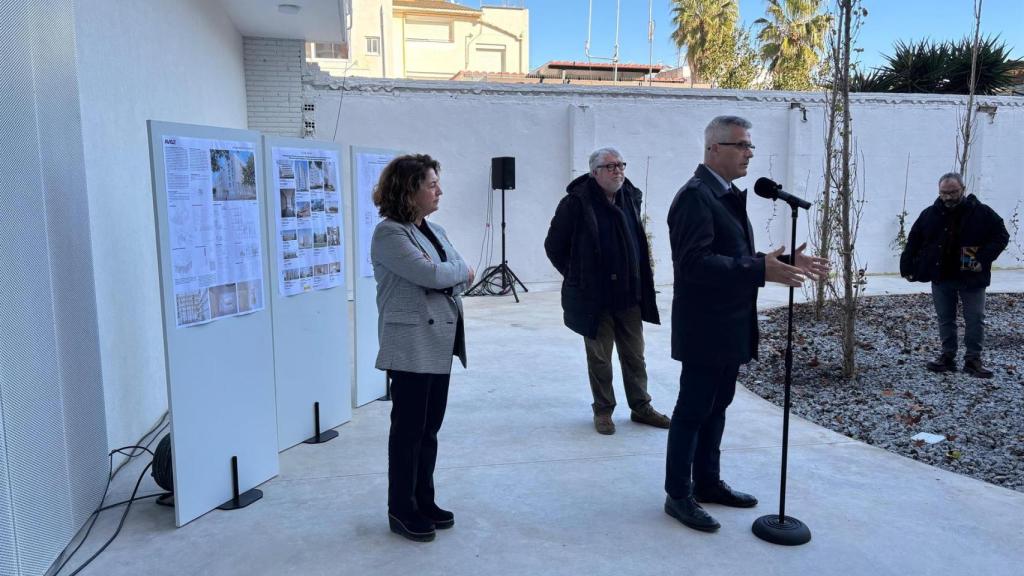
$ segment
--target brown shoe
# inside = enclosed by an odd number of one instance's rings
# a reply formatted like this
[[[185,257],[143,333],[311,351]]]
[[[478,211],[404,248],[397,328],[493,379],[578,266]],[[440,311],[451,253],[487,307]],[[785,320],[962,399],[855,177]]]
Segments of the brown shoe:
[[[659,428],[666,429],[670,427],[671,420],[665,415],[656,411],[649,403],[637,410],[632,411],[630,418],[633,422],[644,424]]]
[[[597,432],[604,435],[611,435],[615,433],[615,425],[611,418],[611,414],[594,414],[594,424]]]
[[[965,359],[963,371],[967,374],[975,377],[987,379],[993,377],[993,372],[985,368],[979,358],[972,358],[968,359]]]
[[[954,355],[949,353],[942,353],[934,360],[928,361],[926,364],[927,369],[933,372],[941,373],[948,372],[954,372],[957,370],[955,362]]]

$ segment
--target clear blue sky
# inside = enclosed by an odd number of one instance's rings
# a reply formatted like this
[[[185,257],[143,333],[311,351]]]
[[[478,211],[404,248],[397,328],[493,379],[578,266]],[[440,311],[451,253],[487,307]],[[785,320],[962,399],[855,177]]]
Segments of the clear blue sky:
[[[856,46],[864,49],[860,57],[863,67],[869,68],[883,63],[882,53],[891,54],[894,41],[930,38],[934,40],[959,39],[973,32],[973,0],[861,0],[868,12]],[[550,60],[585,60],[584,46],[587,38],[588,0],[511,0],[508,5],[523,5],[530,10],[530,67],[535,68]],[[982,33],[1000,34],[1017,58],[1024,57],[1024,0],[983,0]],[[619,44],[620,62],[647,63],[649,51],[647,38],[648,0],[622,0]],[[614,43],[616,0],[593,0],[594,12],[591,34],[591,56],[611,57]],[[677,51],[671,39],[671,1],[653,0],[654,30],[653,57],[654,63],[675,64]],[[766,0],[740,0],[740,17],[746,27],[764,14]],[[503,5],[505,0],[483,0],[483,5]],[[457,0],[465,5],[476,6],[482,2],[471,0]],[[834,2],[826,1],[828,7]]]

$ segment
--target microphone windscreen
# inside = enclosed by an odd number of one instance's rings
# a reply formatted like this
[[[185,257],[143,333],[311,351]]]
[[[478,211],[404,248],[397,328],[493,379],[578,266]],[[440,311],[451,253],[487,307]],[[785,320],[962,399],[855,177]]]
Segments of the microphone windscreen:
[[[780,187],[777,183],[770,179],[765,177],[757,178],[754,188],[755,194],[761,197],[769,199],[776,199],[778,190]]]

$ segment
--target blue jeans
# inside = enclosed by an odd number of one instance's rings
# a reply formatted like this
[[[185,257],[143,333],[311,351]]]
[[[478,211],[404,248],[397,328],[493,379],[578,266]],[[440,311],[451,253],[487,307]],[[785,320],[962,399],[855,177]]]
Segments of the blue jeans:
[[[937,281],[932,283],[932,294],[937,316],[943,355],[955,357],[958,347],[956,313],[958,296],[962,305],[965,327],[964,341],[966,350],[964,359],[980,358],[984,340],[984,315],[985,287],[965,288],[962,282],[954,280],[952,281]]]

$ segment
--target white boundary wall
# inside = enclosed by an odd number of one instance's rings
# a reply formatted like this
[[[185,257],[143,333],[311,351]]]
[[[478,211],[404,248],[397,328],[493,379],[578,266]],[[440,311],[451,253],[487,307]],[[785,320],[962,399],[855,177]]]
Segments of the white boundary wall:
[[[560,277],[544,256],[543,241],[551,217],[569,179],[587,170],[587,155],[604,144],[618,147],[629,164],[626,175],[646,193],[657,284],[672,283],[672,271],[666,217],[674,193],[692,174],[703,153],[703,127],[717,114],[738,114],[753,121],[752,137],[757,147],[748,175],[736,184],[750,189],[748,205],[759,250],[765,250],[788,240],[789,212],[753,195],[753,180],[764,175],[784,184],[789,192],[812,199],[822,188],[824,104],[822,94],[755,91],[636,89],[558,85],[512,85],[337,79],[321,74],[305,76],[305,101],[316,104],[316,138],[335,141],[345,146],[392,148],[429,153],[442,163],[443,199],[435,217],[470,263],[476,265],[484,232],[491,156],[516,156],[517,189],[507,195],[508,263],[528,283],[558,282]],[[896,235],[906,181],[908,226],[937,195],[937,178],[954,167],[958,117],[965,110],[966,98],[955,96],[856,94],[852,106],[858,152],[859,185],[866,197],[857,252],[868,273],[898,272],[898,255],[890,246]],[[969,187],[1003,216],[1012,237],[1015,232],[1009,222],[1016,206],[1024,212],[1024,139],[1024,98],[984,97],[979,102],[997,107],[994,115],[979,113],[977,139],[969,170]],[[1016,268],[1024,257],[1013,242],[995,265]],[[495,239],[492,265],[500,260],[500,195],[495,195]],[[801,214],[800,239],[807,236],[806,214]]]

